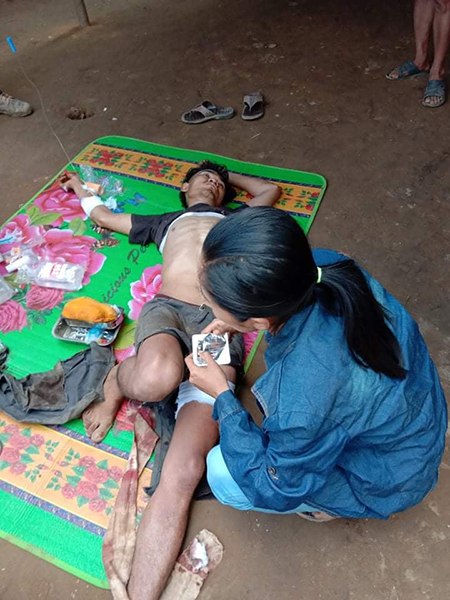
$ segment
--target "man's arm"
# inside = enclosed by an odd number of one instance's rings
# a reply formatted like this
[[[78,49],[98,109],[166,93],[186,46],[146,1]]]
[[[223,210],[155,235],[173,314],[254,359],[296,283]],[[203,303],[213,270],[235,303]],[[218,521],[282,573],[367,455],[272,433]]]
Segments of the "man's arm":
[[[125,213],[114,213],[100,202],[91,207],[85,202],[94,196],[90,191],[83,188],[83,182],[75,172],[64,172],[58,179],[59,186],[67,191],[72,190],[80,200],[81,205],[86,214],[97,225],[102,228],[108,229],[112,231],[129,235],[132,228],[132,215]],[[134,243],[140,243],[139,241]]]
[[[254,177],[246,176],[230,172],[229,175],[229,180],[232,185],[240,188],[252,195],[253,197],[248,203],[248,205],[253,207],[258,206],[273,206],[280,196],[282,190],[277,184]]]

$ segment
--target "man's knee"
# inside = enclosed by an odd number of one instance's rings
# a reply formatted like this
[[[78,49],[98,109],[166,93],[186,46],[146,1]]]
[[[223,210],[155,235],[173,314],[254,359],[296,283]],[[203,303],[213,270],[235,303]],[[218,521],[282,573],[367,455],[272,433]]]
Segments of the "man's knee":
[[[128,388],[128,395],[133,399],[142,402],[157,402],[162,400],[174,390],[180,383],[183,376],[183,372],[177,364],[161,357],[156,356],[147,362],[139,360],[139,355],[134,363],[133,369],[127,373],[127,381],[124,387]],[[121,385],[120,372],[119,370],[119,385]]]
[[[200,453],[188,457],[183,460],[180,460],[178,464],[170,463],[165,463],[161,475],[161,480],[159,486],[162,486],[167,491],[183,493],[193,493],[205,471],[205,458]]]

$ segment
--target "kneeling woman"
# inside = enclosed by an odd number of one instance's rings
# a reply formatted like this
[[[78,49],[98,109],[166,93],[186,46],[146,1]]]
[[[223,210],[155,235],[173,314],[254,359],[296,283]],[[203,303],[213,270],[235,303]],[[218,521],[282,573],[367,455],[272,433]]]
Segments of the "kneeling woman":
[[[330,250],[311,250],[307,239],[294,219],[284,212],[271,208],[250,208],[225,218],[210,231],[204,243],[200,281],[206,298],[218,318],[207,330],[216,332],[265,330],[268,345],[265,355],[267,372],[257,380],[252,390],[263,414],[262,427],[257,426],[231,390],[222,369],[210,359],[207,367],[195,367],[188,357],[192,383],[216,398],[213,416],[220,426],[220,444],[209,453],[207,467],[208,480],[215,496],[222,502],[239,509],[281,513],[304,513],[319,521],[333,517],[370,517],[383,519],[418,504],[436,484],[447,424],[446,404],[438,375],[418,327],[404,307],[383,289],[380,284],[348,258]]]

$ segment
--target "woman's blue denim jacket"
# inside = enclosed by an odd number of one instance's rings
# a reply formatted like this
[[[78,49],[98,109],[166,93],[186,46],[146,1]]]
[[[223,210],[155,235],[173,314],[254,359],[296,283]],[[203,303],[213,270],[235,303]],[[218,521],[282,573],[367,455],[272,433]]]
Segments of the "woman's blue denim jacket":
[[[328,314],[316,303],[293,316],[276,335],[266,334],[268,345],[265,355],[267,371],[254,385],[253,391],[264,414],[262,426],[258,427],[231,391],[224,392],[216,400],[213,417],[219,421],[221,450],[230,473],[254,507],[284,512],[305,503],[331,514],[347,517],[373,517],[382,519],[419,503],[437,482],[439,464],[443,454],[447,419],[446,402],[437,372],[417,325],[402,305],[384,290],[380,284],[365,274],[377,299],[389,312],[392,326],[402,350],[404,365],[408,372],[405,380],[395,380],[361,367],[352,359],[344,338],[341,319]],[[312,253],[319,267],[346,259],[336,252],[318,249]]]

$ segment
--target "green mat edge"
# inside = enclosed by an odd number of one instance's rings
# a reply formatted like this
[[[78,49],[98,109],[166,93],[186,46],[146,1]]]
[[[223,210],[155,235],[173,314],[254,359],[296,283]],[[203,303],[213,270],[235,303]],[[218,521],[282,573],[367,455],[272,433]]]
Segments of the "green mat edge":
[[[5,540],[23,549],[84,581],[103,589],[109,589],[108,583],[103,580],[98,579],[77,568],[70,565],[54,557],[44,550],[20,539],[13,535],[0,530],[0,538]],[[132,142],[137,141],[147,144],[154,145],[177,150],[188,153],[198,155],[218,157],[226,162],[231,161],[243,165],[251,164],[257,167],[266,168],[277,169],[288,172],[297,173],[297,170],[256,163],[252,163],[213,153],[175,147],[161,144],[157,144],[136,138],[131,138],[124,136],[104,136],[94,140],[85,146],[71,161],[76,162],[77,158],[84,153],[89,146],[96,143],[108,143],[108,140],[118,139]],[[21,213],[42,193],[57,179],[59,175],[69,167],[70,163],[63,166],[52,179],[45,183],[43,187],[4,222],[2,226],[6,224],[16,216]],[[314,173],[309,173],[319,178],[322,182],[323,186],[317,202],[308,222],[305,233],[308,233],[313,223],[318,210],[327,187],[327,181],[322,175]],[[253,346],[244,366],[244,374],[248,371],[262,340],[264,333],[260,332]]]

